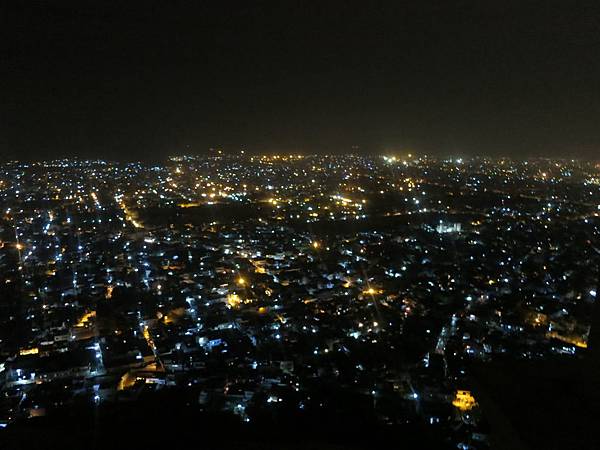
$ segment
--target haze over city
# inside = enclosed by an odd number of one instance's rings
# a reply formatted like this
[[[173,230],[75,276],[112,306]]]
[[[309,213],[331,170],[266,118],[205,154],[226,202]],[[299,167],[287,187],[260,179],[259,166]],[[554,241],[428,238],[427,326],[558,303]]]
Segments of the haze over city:
[[[257,153],[295,152],[380,154],[392,151],[411,150],[423,154],[469,156],[562,156],[593,159],[600,143],[599,118],[600,36],[594,2],[549,1],[419,2],[281,2],[234,5],[226,2],[105,2],[99,1],[13,2],[2,5],[2,62],[0,150],[5,156],[34,159],[72,156],[126,160],[151,159],[187,152],[201,154],[214,147],[237,152],[241,147]]]

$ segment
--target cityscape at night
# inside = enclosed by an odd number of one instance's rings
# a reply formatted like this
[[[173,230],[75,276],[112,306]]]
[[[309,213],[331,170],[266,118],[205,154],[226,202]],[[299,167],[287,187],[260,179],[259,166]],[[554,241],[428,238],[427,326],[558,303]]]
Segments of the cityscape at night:
[[[594,246],[600,236],[600,165],[567,160],[439,159],[409,154],[378,157],[295,155],[228,155],[216,149],[210,157],[177,156],[157,165],[89,160],[60,160],[37,163],[6,162],[1,168],[0,285],[2,290],[0,347],[2,379],[0,425],[8,431],[55,418],[73,421],[73,415],[114,414],[158,402],[172,402],[172,408],[243,424],[331,422],[424,433],[440,448],[489,448],[491,434],[484,402],[502,402],[486,374],[495,364],[510,366],[525,361],[575,361],[585,356],[598,280],[599,255]],[[507,396],[515,387],[498,387]]]
[[[600,450],[600,301],[600,11],[597,0],[244,1],[30,0],[0,3],[0,450],[204,449],[209,450]]]

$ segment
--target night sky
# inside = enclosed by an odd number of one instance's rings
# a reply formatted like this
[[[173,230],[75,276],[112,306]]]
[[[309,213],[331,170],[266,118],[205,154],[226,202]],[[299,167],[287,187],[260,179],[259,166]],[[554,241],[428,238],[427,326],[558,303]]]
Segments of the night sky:
[[[531,1],[347,2],[293,1],[231,3],[223,1],[106,2],[78,1],[6,1],[0,7],[0,152],[4,158],[36,159],[74,156],[116,159],[164,159],[167,155],[205,152],[212,146],[236,153],[242,147],[254,152],[282,152],[378,153],[407,150],[429,154],[596,157],[600,154],[600,18],[596,1]]]

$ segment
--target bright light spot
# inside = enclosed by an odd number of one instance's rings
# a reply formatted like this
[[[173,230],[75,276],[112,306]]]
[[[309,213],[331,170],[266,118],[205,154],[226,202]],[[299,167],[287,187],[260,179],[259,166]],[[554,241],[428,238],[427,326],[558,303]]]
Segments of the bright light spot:
[[[471,409],[477,405],[475,399],[469,391],[458,390],[456,394],[455,398],[452,403],[453,405],[462,411],[467,411]]]

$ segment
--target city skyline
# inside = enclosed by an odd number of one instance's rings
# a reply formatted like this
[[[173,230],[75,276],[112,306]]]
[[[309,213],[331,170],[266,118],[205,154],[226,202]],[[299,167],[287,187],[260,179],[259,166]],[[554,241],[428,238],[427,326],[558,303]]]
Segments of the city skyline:
[[[450,450],[551,450],[600,448],[600,433],[595,433],[600,397],[600,30],[598,1],[530,0],[263,1],[121,0],[26,0],[0,4],[0,449],[19,450],[142,448],[349,450],[391,448]]]
[[[447,449],[595,448],[598,436],[577,431],[593,427],[598,399],[596,353],[600,252],[600,164],[552,159],[522,161],[406,156],[216,154],[212,156],[178,155],[156,164],[65,159],[34,163],[4,162],[0,169],[0,439],[17,448],[80,448],[82,440],[102,449],[113,440],[154,448],[176,440],[221,448],[313,448],[310,443],[334,443],[342,448],[374,448],[393,438],[405,446]],[[558,430],[540,433],[551,419],[562,422]],[[158,431],[145,433],[149,422]]]

